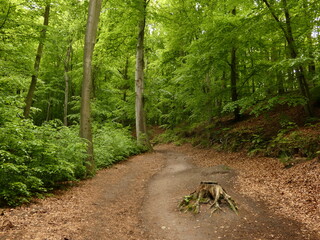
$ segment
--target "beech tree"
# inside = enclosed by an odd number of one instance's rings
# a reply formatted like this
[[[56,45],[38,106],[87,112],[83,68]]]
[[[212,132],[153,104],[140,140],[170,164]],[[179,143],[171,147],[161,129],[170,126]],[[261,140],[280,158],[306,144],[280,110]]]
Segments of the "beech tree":
[[[230,65],[231,71],[230,77],[231,75],[231,98],[234,102],[238,100],[237,84],[239,76],[238,71],[237,53],[237,49],[236,46],[233,45],[231,51],[231,61]],[[234,111],[234,119],[237,121],[241,120],[240,119],[239,107],[236,107]],[[236,16],[236,9],[235,7],[232,11],[232,15],[235,16]]]
[[[135,82],[136,102],[135,106],[136,120],[136,132],[137,138],[137,142],[148,149],[152,148],[151,147],[147,131],[146,120],[144,108],[144,64],[145,66],[144,57],[144,40],[146,20],[146,11],[147,5],[149,1],[145,0],[141,0],[140,8],[139,9],[141,14],[141,18],[138,24],[138,33],[136,53],[136,61]]]
[[[64,110],[63,121],[65,126],[69,125],[68,124],[68,109],[69,97],[70,79],[69,70],[70,72],[70,66],[72,51],[72,42],[70,42],[70,44],[67,49],[66,57],[64,63],[64,71],[65,87],[65,91],[64,106]]]
[[[289,52],[292,59],[296,59],[300,57],[293,32],[290,10],[286,0],[281,0],[280,2],[281,6],[278,6],[283,13],[285,17],[284,23],[277,14],[274,4],[273,5],[267,0],[263,0],[263,1],[269,10],[275,20],[278,24],[283,33],[288,45]],[[302,96],[306,98],[305,110],[308,115],[312,117],[312,108],[310,102],[310,95],[309,88],[306,71],[305,71],[304,65],[300,64],[294,68],[296,73],[300,91]]]
[[[84,50],[83,67],[83,76],[81,96],[80,122],[80,136],[85,139],[86,139],[88,144],[87,148],[87,152],[88,156],[86,161],[87,173],[89,175],[93,174],[95,170],[95,166],[93,152],[92,134],[91,125],[91,112],[90,103],[92,87],[92,60],[95,43],[101,8],[102,0],[90,0],[89,5],[88,12],[88,16],[86,29]]]
[[[50,2],[48,2],[45,7],[44,13],[43,18],[44,16],[43,28],[41,31],[40,38],[34,65],[34,72],[33,72],[31,81],[28,93],[25,100],[24,117],[27,118],[29,117],[30,111],[32,104],[34,94],[38,77],[40,64],[43,53],[44,43],[46,37],[47,27],[49,23],[50,7]]]

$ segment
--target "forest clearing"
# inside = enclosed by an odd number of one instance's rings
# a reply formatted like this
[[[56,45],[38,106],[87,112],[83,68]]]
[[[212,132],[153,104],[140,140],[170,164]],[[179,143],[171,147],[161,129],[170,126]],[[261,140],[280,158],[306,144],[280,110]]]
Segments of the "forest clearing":
[[[94,179],[84,181],[69,189],[56,192],[55,196],[42,200],[35,200],[32,204],[14,209],[3,209],[0,217],[1,221],[8,220],[14,225],[0,230],[0,239],[67,240],[121,239],[160,240],[234,239],[293,240],[320,240],[319,229],[319,185],[307,183],[304,174],[308,170],[312,169],[308,177],[319,179],[320,167],[319,162],[309,162],[301,166],[285,169],[281,168],[276,159],[258,158],[249,158],[243,153],[218,153],[212,150],[196,149],[189,145],[178,147],[171,145],[161,145],[155,148],[155,152],[133,157],[108,169],[100,171]],[[217,181],[227,189],[239,206],[238,216],[229,208],[210,214],[211,210],[203,207],[198,215],[178,211],[178,204],[182,197],[194,189],[203,179]]]
[[[139,240],[208,239],[270,240],[268,239],[320,240],[320,0],[69,0],[0,0],[0,240],[40,239],[64,240],[135,239]]]

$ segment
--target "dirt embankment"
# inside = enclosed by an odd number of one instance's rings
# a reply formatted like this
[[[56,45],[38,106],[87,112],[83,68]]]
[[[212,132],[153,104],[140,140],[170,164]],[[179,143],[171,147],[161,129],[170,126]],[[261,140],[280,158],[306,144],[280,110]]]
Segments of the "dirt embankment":
[[[55,196],[20,208],[0,210],[0,240],[10,239],[55,240],[137,239],[141,240],[214,239],[248,239],[319,240],[320,236],[315,233],[319,230],[319,187],[320,163],[310,163],[284,170],[274,159],[258,158],[249,158],[245,155],[220,153],[210,150],[195,149],[190,146],[176,147],[169,145],[162,145],[157,147],[155,152],[134,157],[111,168],[102,171],[93,179],[82,182],[68,191],[62,192]],[[178,212],[177,205],[182,197],[193,191],[202,180],[218,181],[236,201],[239,207],[239,216],[226,208],[215,213],[210,217],[210,210],[203,206],[200,215]],[[308,178],[302,178],[305,174]]]

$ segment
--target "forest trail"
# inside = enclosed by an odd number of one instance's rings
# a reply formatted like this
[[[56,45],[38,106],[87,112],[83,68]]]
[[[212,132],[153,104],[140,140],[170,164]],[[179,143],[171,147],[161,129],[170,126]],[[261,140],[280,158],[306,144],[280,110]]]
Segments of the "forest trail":
[[[239,194],[237,190],[233,185],[236,172],[226,165],[219,165],[211,167],[197,167],[191,164],[191,159],[183,153],[165,149],[159,151],[165,156],[167,162],[165,168],[152,179],[148,187],[148,199],[145,201],[143,214],[145,223],[151,231],[152,239],[177,240],[229,239],[231,240],[258,239],[276,239],[287,240],[316,239],[316,237],[307,236],[300,230],[301,226],[296,222],[276,215],[268,210],[263,203],[259,203]],[[212,181],[216,181],[227,189],[229,194],[235,199],[239,207],[239,216],[227,208],[223,208],[224,212],[218,211],[214,213],[210,216],[211,211],[208,207],[202,206],[202,212],[198,215],[193,215],[190,213],[182,213],[176,209],[179,201],[181,197],[187,195],[196,189],[200,182],[205,180]]]
[[[320,238],[316,233],[304,228],[303,224],[277,214],[264,203],[250,198],[239,191],[237,181],[238,170],[230,168],[227,163],[206,167],[194,164],[194,158],[198,156],[192,152],[184,153],[183,149],[169,145],[161,145],[156,147],[155,152],[137,156],[102,171],[94,178],[83,182],[67,191],[62,191],[53,197],[38,201],[30,205],[14,209],[4,209],[0,217],[0,222],[10,221],[14,227],[0,228],[0,240],[26,239],[35,240],[98,240],[128,239],[145,240],[189,240],[217,239],[240,240],[254,239],[267,240],[271,239],[284,240],[316,240]],[[203,206],[201,214],[195,215],[179,212],[177,206],[182,197],[193,191],[202,180],[218,181],[235,200],[239,207],[239,215],[224,207],[225,212],[219,211],[210,216],[210,211]]]

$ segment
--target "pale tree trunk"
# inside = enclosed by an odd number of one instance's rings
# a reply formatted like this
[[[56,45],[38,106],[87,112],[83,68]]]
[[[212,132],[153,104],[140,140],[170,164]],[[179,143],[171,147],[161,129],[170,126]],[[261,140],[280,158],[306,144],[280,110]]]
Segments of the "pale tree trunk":
[[[92,135],[91,124],[91,110],[90,103],[92,84],[92,60],[98,25],[100,12],[101,8],[102,0],[90,0],[88,11],[88,16],[86,29],[84,51],[83,76],[81,98],[80,121],[80,137],[86,139],[88,144],[87,148],[87,152],[88,156],[86,160],[87,175],[93,175],[95,171],[95,165],[93,153]]]
[[[144,36],[145,32],[146,14],[146,10],[147,4],[146,0],[141,0],[143,5],[142,12],[142,16],[138,26],[139,31],[138,36],[136,52],[136,63],[135,82],[136,102],[135,106],[136,124],[136,130],[137,140],[139,144],[147,148],[147,149],[151,149],[151,146],[147,132],[146,121],[144,107]]]
[[[29,89],[27,96],[25,100],[24,117],[28,118],[30,114],[30,110],[32,105],[34,93],[36,88],[36,86],[39,70],[41,60],[43,51],[44,43],[46,37],[47,27],[49,23],[50,7],[50,3],[49,3],[45,6],[44,19],[43,28],[40,34],[40,40],[38,46],[36,57],[34,65],[34,72],[32,75],[31,83]]]
[[[66,58],[64,64],[64,71],[65,89],[64,107],[64,114],[63,121],[65,126],[68,126],[68,111],[69,93],[69,85],[70,79],[69,75],[70,67],[71,56],[72,48],[72,44],[71,42],[69,46],[67,49]]]

